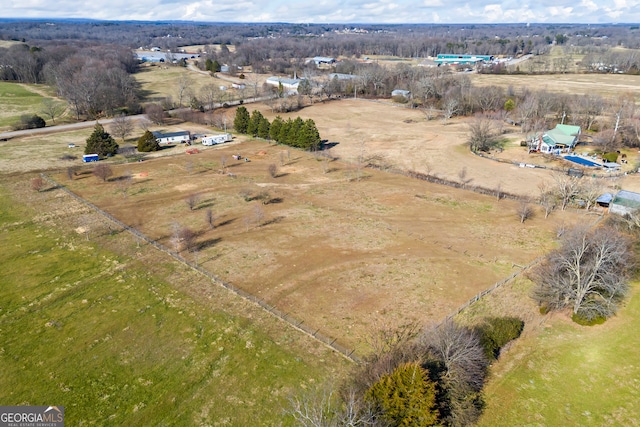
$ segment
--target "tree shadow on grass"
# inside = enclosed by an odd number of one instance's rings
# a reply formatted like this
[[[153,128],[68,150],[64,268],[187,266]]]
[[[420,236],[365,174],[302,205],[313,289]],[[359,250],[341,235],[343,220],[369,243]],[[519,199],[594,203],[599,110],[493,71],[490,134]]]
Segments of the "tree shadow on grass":
[[[237,218],[231,218],[224,221],[223,221],[216,225],[216,228],[225,226],[230,224],[236,221]]]
[[[282,221],[282,220],[286,218],[283,216],[278,216],[264,222],[259,226],[261,227],[268,226],[266,225],[276,224]]]
[[[222,239],[218,237],[219,238],[214,238],[205,240],[201,242],[197,245],[197,249],[199,250],[203,250],[211,247],[214,246],[219,243]]]

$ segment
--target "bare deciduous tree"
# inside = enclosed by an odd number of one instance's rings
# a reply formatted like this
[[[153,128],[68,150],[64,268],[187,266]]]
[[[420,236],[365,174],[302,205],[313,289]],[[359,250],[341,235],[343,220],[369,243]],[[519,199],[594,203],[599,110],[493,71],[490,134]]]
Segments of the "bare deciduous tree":
[[[496,146],[498,142],[496,136],[496,132],[493,127],[493,120],[484,115],[476,115],[472,121],[468,124],[470,149],[475,152],[479,151],[483,151],[485,152],[490,150]]]
[[[213,209],[207,209],[205,213],[205,218],[206,222],[210,229],[214,229],[215,227],[215,222],[217,218],[216,217],[212,210]]]
[[[269,174],[272,178],[276,178],[278,175],[278,166],[274,163],[273,163],[268,166],[268,170]]]
[[[67,174],[67,178],[72,181],[75,175],[76,171],[75,167],[68,167],[66,171]]]
[[[551,186],[548,182],[541,182],[538,187],[540,193],[539,198],[539,203],[543,206],[545,213],[545,220],[555,208],[557,203],[557,197]]]
[[[200,200],[200,195],[196,193],[192,193],[185,198],[185,202],[189,208],[190,210],[194,210],[197,205],[199,204]]]
[[[164,121],[164,110],[162,106],[158,104],[149,104],[145,109],[145,114],[149,121],[155,124],[162,124]]]
[[[182,248],[188,252],[191,252],[196,249],[196,245],[197,233],[191,229],[187,227],[182,227],[179,232],[179,238]]]
[[[468,172],[466,167],[465,165],[458,173],[458,177],[462,185],[462,188],[464,188],[474,179],[468,177]]]
[[[35,191],[40,192],[44,187],[45,183],[42,177],[38,176],[39,177],[34,177],[31,181],[31,188]]]
[[[265,218],[265,213],[264,209],[260,203],[256,203],[256,204],[253,208],[253,217],[257,227],[261,226]]]
[[[522,201],[519,205],[517,209],[517,213],[518,217],[519,218],[521,223],[522,223],[534,216],[534,211],[532,207],[528,202]]]
[[[596,200],[602,195],[602,187],[599,182],[595,178],[591,178],[581,183],[579,191],[579,195],[585,204],[585,209],[588,210],[596,204]]]
[[[578,226],[562,234],[560,247],[548,254],[543,262],[532,272],[532,278],[536,284],[534,291],[534,297],[539,304],[553,310],[559,310],[566,307],[571,309],[573,313],[589,320],[599,317],[609,317],[615,313],[618,305],[628,292],[628,280],[632,263],[632,248],[628,238],[609,227],[599,227],[593,230],[585,226]]]
[[[561,210],[565,210],[568,204],[573,198],[579,194],[580,188],[579,178],[559,173],[555,173],[553,177],[556,184],[555,188],[555,192],[557,195],[561,205]]]
[[[115,136],[122,139],[123,144],[127,136],[133,132],[134,125],[130,118],[124,114],[120,114],[114,118],[111,124],[110,129],[111,133]]]
[[[50,98],[44,98],[42,102],[41,110],[42,114],[47,116],[51,119],[53,124],[55,124],[55,119],[64,113],[66,108],[63,103],[56,101]]]
[[[117,184],[118,184],[118,189],[122,194],[125,199],[128,195],[128,193],[133,181],[132,175],[130,171],[126,171],[124,175],[120,177]]]
[[[99,163],[101,164],[96,165],[93,170],[93,175],[100,179],[102,179],[104,183],[105,182],[113,175],[113,173],[112,169],[108,164],[104,163]]]

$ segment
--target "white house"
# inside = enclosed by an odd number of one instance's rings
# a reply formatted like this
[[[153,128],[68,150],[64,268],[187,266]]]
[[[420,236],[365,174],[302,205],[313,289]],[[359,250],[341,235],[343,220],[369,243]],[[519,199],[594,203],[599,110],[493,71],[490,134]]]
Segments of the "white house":
[[[571,125],[557,124],[555,128],[536,135],[531,138],[529,142],[529,150],[545,153],[556,153],[572,151],[575,147],[578,141],[581,131],[580,127]]]
[[[296,92],[302,79],[293,78],[287,78],[281,77],[273,76],[266,79],[266,84],[277,87],[280,87],[281,84],[284,90],[291,92]]]
[[[168,133],[164,133],[156,131],[151,133],[156,137],[156,141],[160,144],[171,144],[186,143],[190,143],[191,139],[191,135],[189,131],[181,131]]]

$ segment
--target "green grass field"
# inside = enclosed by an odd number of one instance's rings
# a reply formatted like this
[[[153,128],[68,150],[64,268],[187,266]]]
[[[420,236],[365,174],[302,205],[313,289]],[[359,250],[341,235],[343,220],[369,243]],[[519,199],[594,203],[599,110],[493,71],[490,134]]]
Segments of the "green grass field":
[[[11,126],[17,122],[22,114],[37,114],[41,107],[43,97],[34,91],[28,90],[26,86],[10,82],[0,82],[0,104],[2,107],[0,110],[0,129]]]
[[[638,349],[638,329],[640,325],[640,298],[636,284],[632,297],[618,315],[599,326],[581,327],[571,322],[566,316],[557,315],[549,319],[541,329],[518,340],[492,369],[492,375],[485,392],[487,406],[479,426],[628,426],[640,424],[640,355]]]
[[[246,316],[230,314],[239,303],[236,296],[220,289],[214,305],[195,300],[168,282],[170,275],[159,277],[151,267],[102,247],[97,236],[90,239],[56,225],[68,217],[86,215],[79,212],[63,214],[47,204],[61,201],[55,190],[28,196],[31,206],[37,204],[38,212],[14,198],[11,193],[17,188],[27,191],[27,185],[0,182],[0,263],[3,272],[0,289],[0,400],[4,405],[64,405],[68,425],[257,425],[288,424],[282,412],[288,395],[306,384],[318,381],[347,362],[320,346],[309,352],[303,350],[305,338],[276,319],[245,309]],[[172,262],[158,254],[155,261],[164,265]],[[124,238],[117,234],[103,238],[112,240]],[[167,269],[176,274],[178,266]]]

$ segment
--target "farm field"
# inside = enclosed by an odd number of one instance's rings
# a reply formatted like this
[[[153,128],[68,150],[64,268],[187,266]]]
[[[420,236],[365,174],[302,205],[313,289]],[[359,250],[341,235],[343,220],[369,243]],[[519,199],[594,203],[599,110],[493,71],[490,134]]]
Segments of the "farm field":
[[[427,121],[420,112],[369,101],[352,99],[317,104],[286,116],[313,118],[338,160],[334,161],[239,136],[233,144],[201,149],[201,154],[187,155],[183,146],[164,150],[141,163],[114,164],[115,175],[105,184],[94,178],[88,169],[69,181],[64,170],[80,161],[60,160],[61,155],[81,149],[91,130],[0,142],[0,172],[16,174],[32,170],[59,169],[55,179],[171,248],[175,226],[189,227],[197,232],[198,251],[182,254],[237,286],[255,294],[362,354],[366,351],[365,338],[381,324],[396,325],[414,320],[424,323],[437,322],[474,295],[551,248],[557,225],[597,219],[574,212],[555,212],[545,221],[541,212],[523,225],[516,217],[516,203],[357,167],[355,159],[361,155],[376,156],[389,165],[431,173],[457,182],[465,169],[469,184],[536,197],[540,181],[551,181],[551,171],[497,163],[471,155],[466,147],[466,119]],[[594,328],[579,328],[560,316],[541,318],[527,297],[527,281],[515,280],[516,293],[497,313],[518,314],[533,324],[493,368],[493,377],[486,391],[488,406],[480,425],[582,425],[633,425],[640,415],[626,402],[635,402],[633,338],[637,316],[636,295],[618,317]],[[510,142],[501,155],[516,161],[547,164],[547,160],[529,155],[519,145],[522,135],[516,132],[506,135]],[[606,188],[640,190],[638,175],[606,180]],[[178,289],[201,302],[188,285],[171,282],[166,292]],[[247,109],[260,109],[270,120],[275,116],[266,105],[250,104]],[[209,229],[205,219],[207,208],[216,215],[215,229]],[[186,123],[175,127],[204,133],[212,130]],[[193,211],[185,200],[194,193],[200,198]],[[321,356],[317,365],[320,379],[329,357]],[[606,390],[612,399],[601,399],[587,391]],[[104,225],[89,229],[92,240],[105,231]],[[268,166],[278,164],[277,178],[269,176]],[[140,265],[154,265],[153,256],[143,256]],[[468,313],[481,315],[484,300]],[[236,153],[249,158],[250,162],[231,160]],[[585,91],[593,81],[574,83]],[[21,161],[20,152],[29,152],[29,163]],[[565,396],[578,389],[586,390],[570,399]],[[226,160],[226,175],[220,173],[223,155]],[[240,325],[254,324],[254,313]],[[281,343],[296,336],[297,332],[274,342]],[[69,141],[76,141],[79,147],[68,150]],[[164,271],[159,277],[177,277]],[[120,178],[132,175],[131,184]]]
[[[174,229],[188,227],[197,233],[197,252],[182,254],[211,272],[350,347],[362,350],[363,341],[381,323],[397,325],[414,320],[425,324],[438,321],[479,292],[533,260],[550,247],[558,224],[584,220],[583,215],[560,211],[544,221],[541,214],[522,225],[515,214],[519,202],[492,197],[371,170],[359,170],[344,162],[323,160],[309,154],[255,140],[206,150],[198,154],[161,157],[141,163],[114,165],[113,181],[103,183],[84,173],[69,181],[62,173],[55,178],[81,196],[172,249]],[[208,227],[204,215],[209,208],[216,217],[215,228]],[[268,174],[269,165],[282,163],[275,179]],[[185,200],[197,194],[198,202],[191,211]],[[132,184],[123,189],[121,176],[132,175]],[[226,159],[225,175],[220,173],[222,156]],[[231,159],[237,153],[251,161]]]
[[[530,90],[544,90],[555,93],[561,93],[581,95],[598,95],[608,98],[614,98],[631,93],[636,93],[640,88],[640,76],[623,74],[569,74],[535,75],[505,74],[507,75],[473,74],[469,76],[473,84],[481,87],[485,86],[494,85],[505,88],[512,87],[515,91]]]
[[[262,425],[290,425],[283,411],[291,394],[331,378],[340,378],[349,363],[308,337],[205,278],[186,269],[152,247],[138,244],[128,233],[112,233],[102,219],[59,190],[32,192],[27,181],[5,178],[0,183],[0,262],[4,276],[0,290],[0,398],[5,404],[64,405],[69,425],[251,425],[258,419]],[[87,235],[81,227],[91,228]]]

